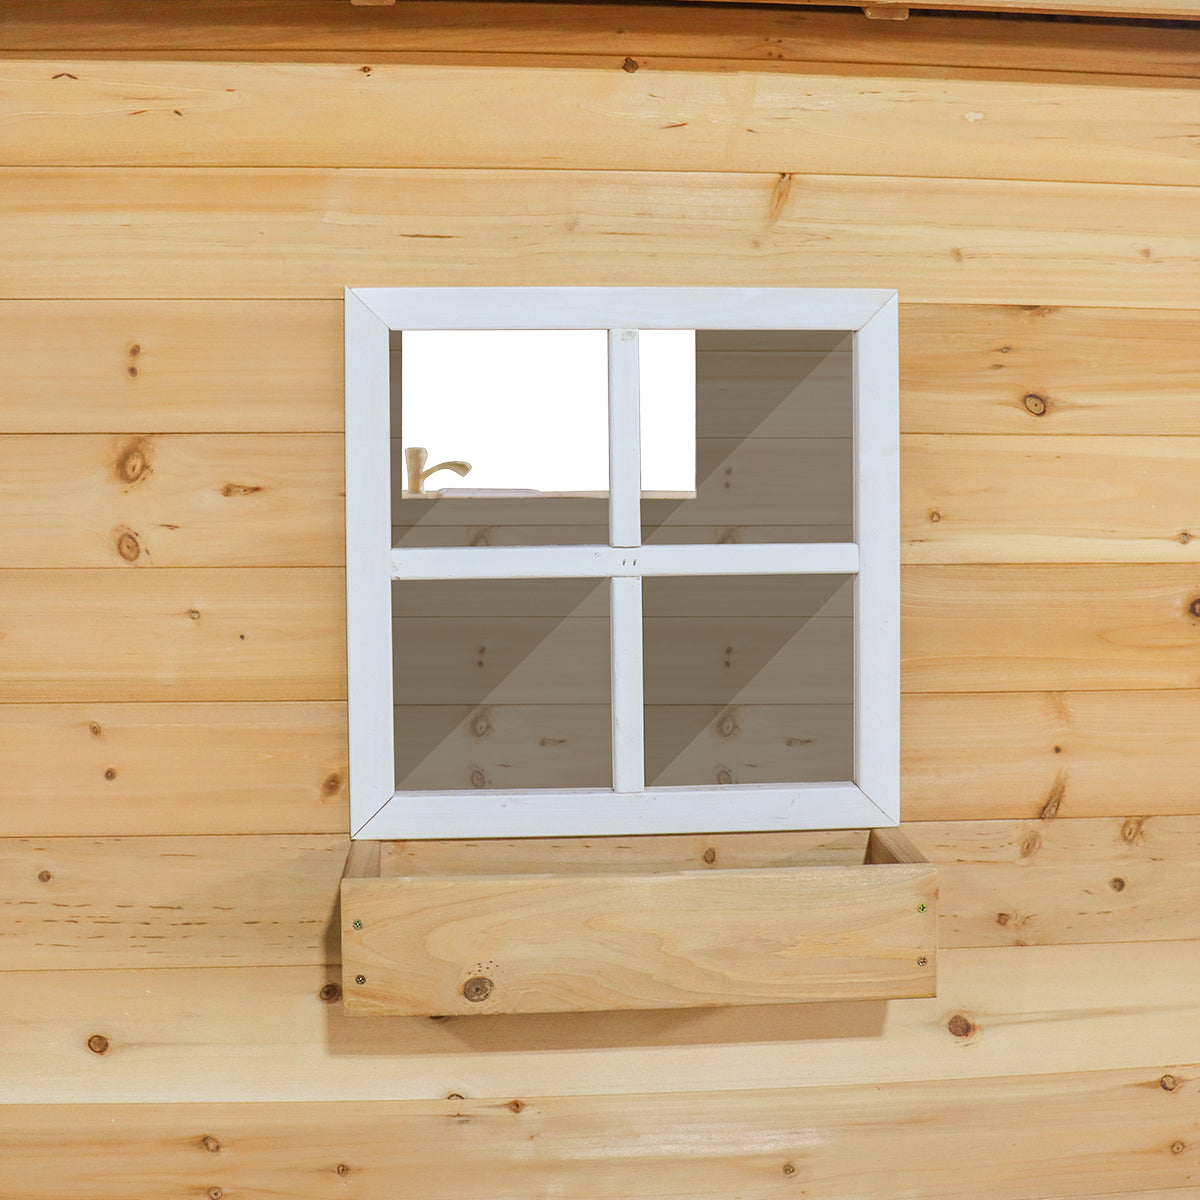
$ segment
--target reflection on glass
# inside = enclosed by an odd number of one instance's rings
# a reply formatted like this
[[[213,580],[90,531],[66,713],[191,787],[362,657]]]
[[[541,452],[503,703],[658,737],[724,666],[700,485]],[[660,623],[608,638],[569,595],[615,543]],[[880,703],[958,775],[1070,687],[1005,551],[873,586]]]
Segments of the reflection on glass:
[[[405,546],[601,544],[607,542],[608,440],[607,332],[603,330],[425,331],[392,334],[392,478],[393,545]],[[640,335],[644,496],[678,499],[695,495],[695,332],[688,330],[649,330]]]
[[[611,787],[610,681],[607,582],[592,580],[500,580],[496,581],[407,581],[393,585],[393,654],[396,784],[397,789],[461,790],[471,788]]]
[[[778,576],[762,577],[651,578],[644,580],[644,612],[647,785],[653,786],[850,780],[853,776],[853,578],[848,576]]]
[[[696,332],[696,490],[693,498],[643,501],[643,540],[647,543],[816,542],[853,541],[852,410],[852,335],[844,332],[723,330]]]

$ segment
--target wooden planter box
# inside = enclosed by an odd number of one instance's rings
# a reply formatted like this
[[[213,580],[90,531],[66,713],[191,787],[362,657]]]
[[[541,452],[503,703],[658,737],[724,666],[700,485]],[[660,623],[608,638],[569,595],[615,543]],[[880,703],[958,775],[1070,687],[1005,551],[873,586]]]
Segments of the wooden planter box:
[[[415,1016],[638,1009],[928,996],[936,993],[936,873],[897,829],[854,832],[495,841],[355,842],[340,890],[344,1002],[347,1013]]]

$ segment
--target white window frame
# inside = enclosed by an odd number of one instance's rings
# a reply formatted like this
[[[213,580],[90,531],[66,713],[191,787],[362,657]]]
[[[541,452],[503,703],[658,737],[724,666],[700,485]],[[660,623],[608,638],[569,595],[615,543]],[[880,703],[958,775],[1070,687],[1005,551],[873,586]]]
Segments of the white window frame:
[[[899,477],[897,297],[895,291],[781,288],[347,288],[345,299],[347,645],[351,835],[371,839],[486,838],[869,828],[899,823]],[[391,548],[390,419],[390,333],[405,330],[605,328],[609,330],[610,544],[606,546]],[[613,788],[395,791],[394,783],[391,585],[393,579],[571,578],[610,579]],[[641,545],[638,330],[655,328],[833,330],[853,332],[854,543]],[[854,574],[854,780],[813,783],[646,787],[643,775],[642,577],[754,574]]]

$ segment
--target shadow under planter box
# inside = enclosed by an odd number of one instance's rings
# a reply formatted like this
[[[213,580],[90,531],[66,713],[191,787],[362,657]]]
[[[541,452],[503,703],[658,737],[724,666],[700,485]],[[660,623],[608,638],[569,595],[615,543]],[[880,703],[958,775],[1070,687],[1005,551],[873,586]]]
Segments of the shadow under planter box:
[[[355,842],[341,886],[341,930],[345,1010],[350,1014],[420,1016],[642,1009],[930,996],[936,994],[936,872],[899,830],[874,831],[462,841]]]

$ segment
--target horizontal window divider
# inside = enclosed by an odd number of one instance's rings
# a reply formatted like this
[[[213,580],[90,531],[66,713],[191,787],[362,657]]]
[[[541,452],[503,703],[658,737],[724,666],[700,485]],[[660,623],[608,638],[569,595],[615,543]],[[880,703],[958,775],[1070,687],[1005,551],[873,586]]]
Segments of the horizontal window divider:
[[[852,543],[784,543],[646,546],[630,548],[602,546],[476,547],[404,547],[391,550],[391,579],[400,580],[602,578],[615,577],[826,574],[858,574],[860,562],[859,546]]]
[[[433,791],[400,791],[352,836],[370,839],[435,839],[537,836],[629,836],[645,834],[872,828],[897,823],[853,782],[822,782],[818,783],[655,787],[632,793],[618,793],[611,789],[564,789]]]

